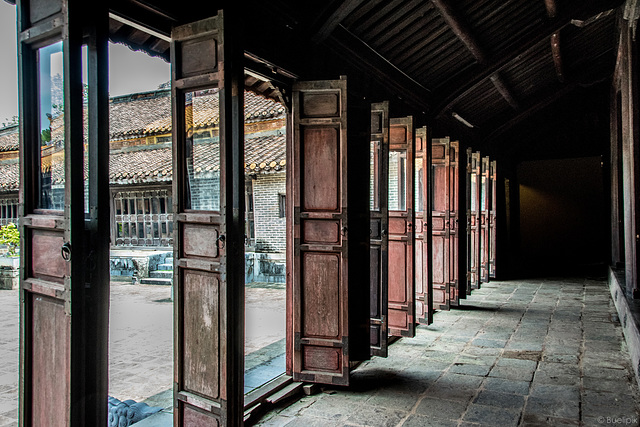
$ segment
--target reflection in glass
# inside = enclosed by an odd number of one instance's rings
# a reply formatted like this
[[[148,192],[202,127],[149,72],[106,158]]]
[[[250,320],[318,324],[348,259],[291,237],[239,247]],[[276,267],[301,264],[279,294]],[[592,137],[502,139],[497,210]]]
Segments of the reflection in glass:
[[[415,208],[416,212],[424,212],[425,208],[424,204],[425,196],[425,189],[423,165],[423,158],[416,158],[415,161]]]
[[[39,140],[41,152],[40,157],[41,168],[39,208],[60,210],[64,209],[64,185],[65,181],[64,164],[64,151],[65,135],[64,130],[63,63],[62,42],[58,42],[38,49],[39,103]]]
[[[219,137],[215,132],[202,132],[203,128],[218,127],[219,121],[219,95],[218,88],[185,93],[185,151],[186,169],[188,178],[186,187],[185,208],[193,210],[220,210],[220,160]]]
[[[380,154],[380,141],[371,141],[370,146],[370,209],[373,211],[380,211],[379,194],[380,164],[379,160]]]
[[[406,190],[407,186],[406,165],[406,153],[397,151],[389,151],[389,210],[400,211],[406,211]]]
[[[487,189],[486,188],[486,177],[483,176],[481,180],[481,206],[480,208],[483,212],[486,208],[486,193]]]
[[[476,203],[477,191],[476,184],[477,180],[476,175],[477,174],[473,173],[471,175],[471,186],[470,190],[471,194],[470,209],[473,212],[475,212],[477,208]]]

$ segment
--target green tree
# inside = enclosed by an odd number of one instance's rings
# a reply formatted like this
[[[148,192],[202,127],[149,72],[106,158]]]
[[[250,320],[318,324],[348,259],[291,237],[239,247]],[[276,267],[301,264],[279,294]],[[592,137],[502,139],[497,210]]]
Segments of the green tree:
[[[10,223],[0,228],[0,243],[8,246],[8,252],[10,256],[16,256],[16,251],[19,246],[20,242],[20,235],[19,231],[14,223]]]

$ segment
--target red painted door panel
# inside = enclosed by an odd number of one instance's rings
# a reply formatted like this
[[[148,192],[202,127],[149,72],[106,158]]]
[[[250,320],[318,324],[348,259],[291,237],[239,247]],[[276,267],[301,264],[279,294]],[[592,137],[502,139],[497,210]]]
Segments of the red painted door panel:
[[[497,195],[497,161],[491,161],[490,166],[491,198],[489,220],[489,278],[496,278],[496,233]]]
[[[433,305],[434,309],[448,310],[452,304],[457,306],[460,296],[460,287],[458,279],[461,258],[459,254],[459,182],[460,166],[459,145],[457,141],[451,142],[448,137],[439,139],[432,139],[432,158],[431,171],[432,201],[432,257],[433,279]]]
[[[360,213],[355,203],[352,210],[347,208],[356,193],[347,191],[360,177],[368,184],[369,158],[366,154],[370,145],[370,137],[364,133],[364,139],[350,137],[349,148],[356,157],[347,157],[347,82],[345,78],[333,81],[296,82],[293,92],[293,137],[290,141],[293,155],[292,173],[293,199],[293,264],[292,268],[293,308],[293,376],[295,380],[330,384],[349,385],[350,362],[370,357],[370,306],[362,303],[369,300],[370,286],[361,287],[363,279],[368,284],[370,266],[368,193],[363,191],[361,201],[366,209]],[[358,112],[350,110],[351,123],[362,124]],[[370,122],[370,110],[363,116],[366,122]],[[350,173],[357,174],[349,184]],[[357,168],[364,165],[365,171]],[[360,280],[356,283],[356,273]]]
[[[415,294],[416,320],[420,323],[429,324],[433,322],[432,288],[430,248],[431,244],[429,196],[428,173],[430,169],[430,153],[426,127],[416,130],[415,147],[415,165],[414,169],[415,179],[415,258],[414,264],[415,278]]]
[[[481,167],[480,152],[475,152],[471,154],[470,177],[470,207],[469,212],[470,238],[470,246],[469,250],[470,258],[469,262],[470,266],[471,289],[478,289],[480,285],[479,264],[480,266],[480,208],[479,210],[481,193],[480,188]]]
[[[489,230],[489,218],[491,198],[490,171],[490,162],[489,157],[482,157],[481,162],[481,179],[480,188],[481,192],[480,203],[480,275],[480,283],[485,283],[489,281],[489,247],[490,243]]]
[[[413,207],[414,199],[413,146],[414,140],[413,117],[391,119],[390,128],[389,173],[389,267],[388,282],[389,292],[388,298],[389,328],[389,335],[414,337],[415,333],[415,308],[414,303],[415,293],[414,260],[414,211]]]

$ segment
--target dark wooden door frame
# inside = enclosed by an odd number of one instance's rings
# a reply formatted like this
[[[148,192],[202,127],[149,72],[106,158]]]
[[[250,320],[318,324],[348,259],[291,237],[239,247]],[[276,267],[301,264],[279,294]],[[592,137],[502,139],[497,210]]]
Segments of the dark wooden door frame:
[[[21,308],[19,406],[20,425],[105,425],[107,420],[108,314],[109,284],[108,110],[108,10],[105,5],[92,4],[90,8],[81,1],[62,0],[58,2],[19,1],[17,5],[18,21],[18,50],[20,117],[20,205],[19,209],[21,240],[20,295]],[[43,209],[40,203],[41,167],[38,49],[62,41],[64,114],[64,209],[58,211]],[[87,152],[85,156],[82,69],[82,44],[88,45],[87,53],[89,97],[87,108]],[[85,200],[85,161],[88,167],[88,199]]]

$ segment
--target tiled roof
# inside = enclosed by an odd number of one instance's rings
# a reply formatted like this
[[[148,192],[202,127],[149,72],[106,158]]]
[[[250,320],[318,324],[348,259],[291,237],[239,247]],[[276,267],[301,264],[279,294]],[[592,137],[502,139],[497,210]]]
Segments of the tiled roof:
[[[0,130],[0,152],[13,151],[18,150],[19,142],[19,125],[12,125],[4,128]]]
[[[112,140],[127,139],[133,137],[167,133],[171,132],[171,93],[167,90],[161,90],[115,98],[111,99],[110,118],[110,131]],[[192,102],[194,115],[193,120],[196,128],[217,126],[219,119],[219,99],[217,90],[199,91],[192,97],[187,98],[187,102]],[[275,101],[245,90],[245,123],[250,123],[272,119],[283,118],[285,114],[285,107]]]
[[[110,183],[115,184],[134,184],[158,182],[167,182],[172,180],[172,153],[170,147],[155,148],[149,146],[135,151],[123,151],[111,154],[110,161]],[[245,173],[263,173],[284,171],[286,164],[286,140],[284,135],[275,135],[245,139]],[[208,142],[195,144],[194,153],[194,168],[196,176],[213,172],[219,170],[218,142]]]
[[[121,150],[111,153],[110,157],[109,174],[110,183],[119,185],[170,182],[172,178],[172,150],[170,146],[165,144],[160,146],[156,145],[137,147],[133,150]],[[273,135],[245,139],[245,170],[246,174],[285,171],[286,161],[286,140],[284,135]],[[194,168],[196,176],[203,175],[219,170],[218,142],[207,142],[205,143],[196,143],[194,153]],[[17,191],[19,182],[19,166],[18,159],[0,161],[0,191],[4,192]],[[57,161],[52,164],[48,163],[45,169],[53,171],[52,184],[61,184],[63,176],[63,162]]]

